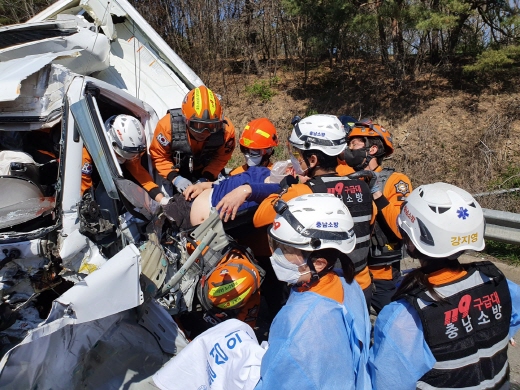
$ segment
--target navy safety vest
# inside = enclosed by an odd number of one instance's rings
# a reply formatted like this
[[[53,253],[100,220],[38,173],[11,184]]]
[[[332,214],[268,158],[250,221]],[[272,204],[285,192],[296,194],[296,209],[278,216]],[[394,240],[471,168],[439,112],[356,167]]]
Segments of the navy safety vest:
[[[506,278],[499,269],[489,261],[463,265],[467,272],[466,276],[452,283],[434,287],[440,296],[444,298],[445,302],[434,301],[430,294],[419,289],[413,290],[404,298],[417,310],[423,326],[425,339],[437,361],[432,369],[417,382],[417,389],[435,389],[439,388],[462,389],[500,389],[509,379],[509,367],[507,356],[510,322],[512,309],[511,298]]]
[[[378,213],[373,229],[373,233],[371,237],[371,242],[368,260],[368,266],[380,266],[389,264],[400,261],[403,257],[403,250],[402,239],[398,238],[388,226],[388,222],[384,218],[382,214]],[[395,169],[386,167],[379,173],[379,177],[382,183],[381,191],[383,192],[388,179],[395,171]]]
[[[311,189],[313,193],[329,193],[340,196],[352,215],[354,223],[354,230],[356,237],[356,244],[354,250],[347,255],[353,261],[356,274],[367,266],[367,259],[370,243],[370,237],[371,229],[370,224],[373,212],[372,197],[368,186],[363,180],[351,179],[332,174],[318,176],[313,178],[306,183]]]
[[[202,150],[199,155],[194,155],[188,140],[186,126],[182,114],[181,109],[169,109],[171,121],[171,134],[172,138],[171,142],[172,160],[174,163],[174,168],[178,169],[181,176],[189,178],[193,176],[193,171],[206,166],[210,163],[217,151],[224,143],[225,139],[224,134],[224,130],[211,134],[206,140]]]

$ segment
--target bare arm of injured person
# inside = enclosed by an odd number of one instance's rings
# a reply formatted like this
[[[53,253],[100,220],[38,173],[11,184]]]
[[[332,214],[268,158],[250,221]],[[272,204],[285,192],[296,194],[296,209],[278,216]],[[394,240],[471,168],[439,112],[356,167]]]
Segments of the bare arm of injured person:
[[[231,217],[232,221],[236,216],[238,211],[247,208],[257,206],[266,197],[272,193],[276,193],[280,191],[279,184],[268,182],[269,177],[264,177],[262,182],[252,183],[245,183],[237,178],[238,175],[226,180],[226,186],[215,185],[210,189],[206,189],[194,199],[191,209],[190,216],[191,225],[195,226],[203,222],[209,215],[212,209],[215,208],[220,212],[220,216],[226,223]]]

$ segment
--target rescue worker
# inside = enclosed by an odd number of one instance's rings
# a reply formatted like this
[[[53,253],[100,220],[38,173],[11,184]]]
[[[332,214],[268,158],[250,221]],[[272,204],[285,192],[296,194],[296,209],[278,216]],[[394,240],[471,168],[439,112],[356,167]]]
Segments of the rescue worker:
[[[354,266],[348,256],[355,248],[356,240],[353,218],[341,199],[331,194],[308,194],[292,199],[286,203],[280,199],[274,204],[277,214],[269,231],[269,241],[272,252],[271,262],[278,278],[293,286],[288,302],[279,312],[271,325],[268,342],[269,346],[262,360],[260,381],[254,389],[370,389],[370,380],[366,367],[369,352],[370,334],[370,323],[362,291],[354,279]],[[333,267],[340,258],[343,265],[343,277],[338,276]]]
[[[359,122],[371,124],[372,120],[368,118],[364,118],[358,121],[354,117],[346,115],[342,115],[338,117],[344,126],[348,137],[353,127]],[[353,168],[346,164],[345,160],[343,158],[339,158],[338,161],[339,163],[337,169],[336,167],[336,172],[341,176],[346,176],[356,171]]]
[[[199,263],[203,265],[202,274],[196,288],[197,301],[201,304],[202,311],[193,310],[185,313],[178,318],[184,329],[189,332],[189,337],[193,338],[213,326],[228,319],[235,318],[240,320],[255,328],[260,306],[260,287],[263,277],[263,271],[257,264],[251,252],[246,248],[238,245],[234,241],[222,252],[215,252],[210,248],[205,250]],[[192,253],[197,245],[190,242],[187,246],[188,253]]]
[[[172,183],[178,193],[182,194],[186,188],[194,182],[214,181],[230,159],[235,146],[235,128],[229,119],[223,115],[221,104],[218,98],[211,90],[204,86],[199,86],[188,92],[183,101],[180,109],[172,109],[158,122],[149,150],[152,161],[159,174],[168,181]]]
[[[249,122],[245,127],[239,140],[240,149],[244,156],[246,161],[244,165],[238,167],[231,171],[229,175],[235,175],[246,171],[249,167],[256,166],[261,166],[271,168],[272,166],[270,159],[274,152],[274,147],[278,145],[278,139],[276,129],[272,122],[266,118],[258,118]]]
[[[295,124],[288,141],[288,145],[292,162],[297,174],[307,175],[310,179],[305,183],[292,184],[283,195],[282,199],[286,201],[301,195],[313,193],[331,193],[341,197],[354,218],[354,229],[357,239],[355,249],[348,255],[354,264],[356,274],[355,278],[365,293],[367,305],[370,306],[372,284],[367,265],[367,259],[370,241],[371,222],[375,213],[372,203],[371,193],[367,183],[361,180],[338,176],[335,170],[338,164],[338,157],[343,151],[347,144],[344,127],[336,116],[319,114],[310,116],[301,120]],[[274,194],[268,197],[261,203],[256,212],[253,221],[256,228],[272,224],[276,214],[272,204],[278,195]],[[224,210],[226,214],[232,210]]]
[[[141,163],[141,158],[146,151],[146,138],[144,129],[140,121],[133,116],[121,114],[112,116],[106,120],[104,125],[115,153],[118,162],[121,166],[124,177],[130,177],[147,191],[151,198],[163,205],[168,203],[169,197],[165,197],[157,185],[153,180],[147,169],[145,169]],[[92,158],[86,148],[83,148],[82,179],[81,188],[82,194],[92,186],[92,175],[94,167],[92,162]]]
[[[239,140],[240,145],[240,149],[247,163],[238,167],[231,171],[229,175],[234,176],[246,172],[250,167],[263,168],[271,168],[273,164],[269,161],[274,152],[274,147],[278,145],[278,139],[275,126],[266,118],[259,118],[251,121],[246,125]],[[185,200],[193,200],[205,190],[212,188],[213,183],[209,182],[202,182],[188,186],[183,192]]]
[[[184,192],[185,199],[194,199],[191,211],[191,222],[194,226],[206,219],[209,214],[209,206],[221,209],[222,205],[229,206],[230,200],[233,204],[231,214],[220,213],[225,222],[230,218],[234,220],[238,211],[244,210],[241,214],[246,218],[252,217],[255,208],[268,194],[280,192],[280,187],[275,184],[258,185],[269,180],[271,165],[270,159],[274,152],[274,147],[278,145],[278,138],[276,128],[267,118],[258,118],[250,121],[245,127],[239,140],[240,149],[244,156],[246,163],[230,172],[230,177],[217,183],[199,183],[188,187]],[[264,295],[269,309],[269,316],[271,320],[281,307],[277,300],[284,286],[276,278],[269,262],[270,251],[267,242],[267,234],[266,229],[259,230],[253,228],[251,224],[245,224],[228,232],[240,243],[252,249],[257,260],[266,271]]]
[[[244,254],[248,251],[234,249],[229,251],[226,255],[212,271],[199,282],[197,291],[200,302],[206,311],[204,317],[207,322],[213,325],[230,318],[236,318],[248,324],[254,329],[256,324],[260,303],[260,293],[261,275],[251,253]]]
[[[409,256],[420,260],[421,267],[407,274],[398,289],[393,302],[383,308],[375,322],[374,343],[370,355],[369,368],[374,389],[396,390],[449,388],[464,389],[509,389],[509,368],[507,354],[508,342],[520,327],[520,287],[509,281],[495,265],[488,261],[460,264],[457,259],[466,250],[480,251],[484,249],[484,233],[485,223],[482,209],[475,199],[466,191],[445,182],[419,186],[407,197],[397,221]]]
[[[372,306],[377,314],[388,302],[389,304],[396,289],[396,282],[400,275],[400,262],[402,258],[402,240],[396,222],[396,218],[399,213],[403,202],[412,190],[411,181],[405,174],[398,172],[391,168],[382,168],[383,158],[390,156],[394,149],[393,140],[390,133],[380,125],[367,122],[363,123],[359,122],[354,125],[348,137],[348,148],[344,151],[343,156],[348,166],[361,173],[364,169],[375,172],[377,176],[377,182],[372,189],[373,200],[377,207],[377,214],[376,221],[371,239],[371,244],[368,259],[368,266],[373,278],[374,290],[372,297]]]

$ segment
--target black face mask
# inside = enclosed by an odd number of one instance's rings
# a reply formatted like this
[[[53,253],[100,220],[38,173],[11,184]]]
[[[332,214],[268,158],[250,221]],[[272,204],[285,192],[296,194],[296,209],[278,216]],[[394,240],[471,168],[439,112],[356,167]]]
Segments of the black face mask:
[[[347,148],[343,151],[342,156],[347,165],[353,168],[354,170],[359,171],[365,169],[368,164],[370,160],[368,152],[368,148],[364,148],[352,150]]]

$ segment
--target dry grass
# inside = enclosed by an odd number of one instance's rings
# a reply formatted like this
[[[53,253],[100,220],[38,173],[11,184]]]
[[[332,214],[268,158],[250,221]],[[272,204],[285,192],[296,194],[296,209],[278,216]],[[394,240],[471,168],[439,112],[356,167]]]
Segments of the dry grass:
[[[302,85],[303,72],[295,68],[278,68],[277,76],[276,95],[265,104],[245,91],[247,86],[259,81],[257,77],[233,72],[231,68],[225,70],[225,86],[222,78],[212,77],[211,88],[222,94],[226,111],[239,133],[250,119],[263,116],[267,117],[276,125],[283,141],[291,130],[290,120],[295,115],[304,116],[309,113],[348,114],[359,117],[370,117],[387,128],[394,136],[396,147],[395,153],[384,163],[407,174],[415,185],[443,181],[457,185],[474,194],[514,186],[514,181],[507,178],[520,173],[520,94],[515,89],[516,82],[504,83],[494,82],[485,88],[457,78],[452,73],[445,78],[432,72],[410,80],[393,81],[374,63],[357,60],[331,70],[323,64],[318,64],[311,70],[308,84]],[[482,205],[489,208],[520,212],[520,202],[517,194],[479,198]],[[232,164],[237,165],[242,162],[241,156],[236,155]],[[263,79],[274,77],[273,72]]]

